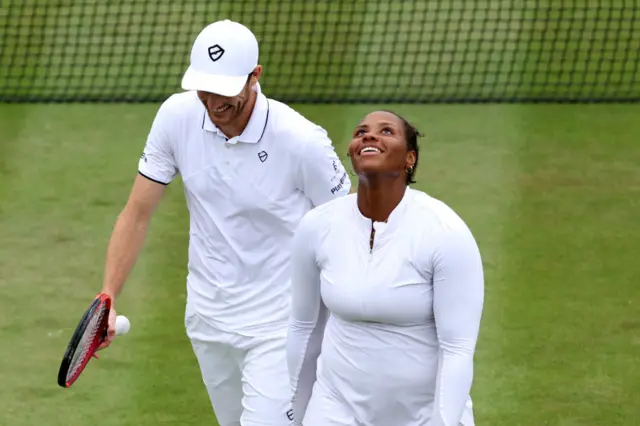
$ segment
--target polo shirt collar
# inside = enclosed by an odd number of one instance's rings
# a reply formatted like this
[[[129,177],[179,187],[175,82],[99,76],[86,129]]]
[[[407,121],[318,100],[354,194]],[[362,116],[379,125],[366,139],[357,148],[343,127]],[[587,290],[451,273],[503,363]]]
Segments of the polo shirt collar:
[[[238,142],[249,143],[258,143],[262,138],[266,129],[269,113],[269,104],[268,100],[261,90],[259,83],[256,83],[253,90],[257,92],[257,98],[251,115],[247,125],[241,135],[227,140],[227,143],[234,144]],[[226,138],[224,134],[211,120],[205,109],[203,121],[203,129],[217,134]]]

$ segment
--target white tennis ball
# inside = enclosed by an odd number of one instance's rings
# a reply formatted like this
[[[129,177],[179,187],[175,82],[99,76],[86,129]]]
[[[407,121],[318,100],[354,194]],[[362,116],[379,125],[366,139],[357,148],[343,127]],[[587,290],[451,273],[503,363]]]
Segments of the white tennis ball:
[[[127,317],[126,317],[122,315],[118,315],[116,318],[115,326],[116,330],[116,335],[125,335],[129,332],[130,328],[130,322]]]

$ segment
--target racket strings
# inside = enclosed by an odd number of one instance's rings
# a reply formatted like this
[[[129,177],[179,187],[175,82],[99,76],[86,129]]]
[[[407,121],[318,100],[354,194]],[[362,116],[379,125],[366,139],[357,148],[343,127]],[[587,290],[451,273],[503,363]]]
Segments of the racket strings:
[[[101,338],[96,334],[100,329],[100,325],[104,317],[106,310],[102,305],[99,311],[94,314],[81,338],[78,348],[72,359],[71,367],[67,375],[67,378],[73,378],[86,363],[87,358],[92,354],[93,347],[98,345],[100,342],[96,337]]]

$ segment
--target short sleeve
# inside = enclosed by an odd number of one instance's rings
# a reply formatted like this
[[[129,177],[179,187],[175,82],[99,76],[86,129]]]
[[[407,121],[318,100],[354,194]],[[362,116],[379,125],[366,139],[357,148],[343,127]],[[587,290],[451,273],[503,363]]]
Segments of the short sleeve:
[[[153,122],[142,154],[139,161],[138,169],[140,174],[149,179],[159,183],[167,185],[174,179],[178,172],[173,150],[172,137],[172,133],[175,126],[176,115],[169,104],[166,101],[159,109]]]
[[[351,182],[345,168],[337,154],[332,143],[324,129],[318,127],[313,131],[308,139],[302,143],[299,158],[299,187],[310,200],[315,207],[341,196],[349,194]]]

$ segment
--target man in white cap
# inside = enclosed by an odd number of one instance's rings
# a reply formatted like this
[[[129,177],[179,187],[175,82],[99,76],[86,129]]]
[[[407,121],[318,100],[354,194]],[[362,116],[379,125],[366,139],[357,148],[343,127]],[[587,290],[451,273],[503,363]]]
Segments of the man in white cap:
[[[184,92],[170,96],[160,107],[150,130],[130,197],[117,221],[109,244],[102,290],[115,298],[119,295],[143,245],[149,221],[161,198],[165,188],[179,172],[183,180],[190,217],[190,233],[185,324],[220,426],[281,426],[290,424],[292,418],[285,345],[289,313],[289,256],[293,233],[303,215],[312,208],[349,192],[351,183],[326,131],[284,104],[263,96],[258,82],[263,69],[258,63],[258,42],[250,30],[239,23],[225,20],[209,25],[198,35],[192,47],[190,65],[182,81]],[[109,335],[103,347],[108,346],[115,336],[115,312],[114,308],[110,315]]]

